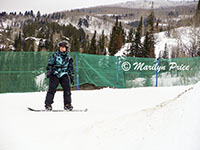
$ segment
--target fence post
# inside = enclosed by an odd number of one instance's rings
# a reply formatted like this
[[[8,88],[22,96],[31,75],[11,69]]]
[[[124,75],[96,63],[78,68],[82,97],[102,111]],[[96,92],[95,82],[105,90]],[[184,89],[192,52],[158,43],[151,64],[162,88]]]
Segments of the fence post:
[[[157,59],[156,72],[156,88],[158,85],[158,72],[159,62],[159,58]]]
[[[78,65],[78,53],[76,53],[76,72],[77,76],[76,74],[77,82],[77,90],[79,90],[79,78]]]
[[[118,60],[119,56],[117,56],[116,59],[116,86],[118,89],[119,85],[119,58]]]

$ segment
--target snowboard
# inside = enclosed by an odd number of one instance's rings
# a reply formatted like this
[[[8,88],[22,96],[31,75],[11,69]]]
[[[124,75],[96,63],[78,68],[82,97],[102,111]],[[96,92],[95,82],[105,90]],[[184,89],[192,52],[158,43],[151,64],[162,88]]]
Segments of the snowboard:
[[[86,109],[74,109],[70,111],[71,110],[66,110],[62,109],[64,110],[60,109],[55,109],[54,111],[54,109],[50,111],[48,111],[44,109],[35,109],[28,107],[29,112],[30,111],[37,112],[87,112],[88,111],[87,107]]]

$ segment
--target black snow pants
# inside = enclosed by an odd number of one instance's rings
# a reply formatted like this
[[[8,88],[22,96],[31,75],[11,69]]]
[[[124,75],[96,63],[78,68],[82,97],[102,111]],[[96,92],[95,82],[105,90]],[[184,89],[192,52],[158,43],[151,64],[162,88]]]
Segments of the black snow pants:
[[[58,76],[52,75],[51,75],[49,79],[49,87],[46,97],[45,101],[45,105],[49,105],[53,104],[54,101],[53,101],[55,93],[56,93],[56,90],[59,84],[60,83],[63,89],[64,105],[69,104],[71,104],[71,91],[68,75],[64,75],[60,78],[56,77]]]

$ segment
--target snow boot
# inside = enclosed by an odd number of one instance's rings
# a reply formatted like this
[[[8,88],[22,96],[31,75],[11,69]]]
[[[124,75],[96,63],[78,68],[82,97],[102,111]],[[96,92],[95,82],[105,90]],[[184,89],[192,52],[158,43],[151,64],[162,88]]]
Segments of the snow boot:
[[[48,111],[52,111],[52,106],[50,105],[45,105],[45,110]]]
[[[67,104],[64,106],[64,110],[71,111],[73,110],[73,106],[71,104]]]

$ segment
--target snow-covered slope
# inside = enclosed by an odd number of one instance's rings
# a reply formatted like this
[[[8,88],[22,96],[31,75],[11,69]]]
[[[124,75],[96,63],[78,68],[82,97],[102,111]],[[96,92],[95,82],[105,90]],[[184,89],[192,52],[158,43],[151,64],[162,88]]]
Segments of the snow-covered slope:
[[[188,27],[182,27],[173,29],[173,30],[156,33],[154,36],[155,40],[155,54],[157,58],[158,58],[160,54],[162,55],[165,49],[168,51],[169,57],[171,57],[171,54],[177,50],[179,50],[179,53],[181,55],[180,53],[183,52],[188,56],[191,57],[189,53],[192,52],[193,48],[194,47],[198,47],[198,39],[200,38],[199,33],[200,35],[200,28],[196,28],[191,26],[186,26]],[[124,56],[126,53],[127,55],[127,49],[129,49],[131,45],[131,43],[127,43],[114,55],[117,56]],[[144,41],[144,37],[143,36],[141,40],[142,42]],[[180,57],[182,56],[177,56]]]
[[[93,34],[95,31],[96,29],[97,34],[100,35],[104,29],[104,33],[106,36],[110,35],[111,31],[112,31],[113,23],[110,22],[106,20],[100,19],[98,17],[92,16],[87,16],[89,17],[78,15],[80,16],[67,17],[69,18],[57,20],[58,23],[62,25],[66,25],[71,24],[77,28],[79,28],[78,24],[79,20],[79,19],[83,19],[87,20],[88,26],[89,27],[87,27],[83,25],[81,26],[84,30],[85,31],[88,33],[89,33]]]
[[[198,0],[131,0],[133,1],[128,1],[123,3],[119,3],[111,5],[110,6],[120,7],[131,8],[147,8],[147,9],[151,8],[152,4],[153,1],[154,3],[154,8],[161,8],[172,7],[181,6],[185,5],[185,6],[193,4],[197,4]]]
[[[189,27],[182,27],[172,30],[168,33],[169,32],[162,32],[155,34],[156,43],[155,46],[155,53],[157,57],[159,57],[159,53],[165,51],[165,46],[169,53],[169,58],[174,51],[179,50],[179,53],[181,53],[181,51],[188,55],[189,57],[193,57],[188,53],[192,52],[193,48],[198,46],[198,42],[200,30],[199,28],[195,28],[191,26],[187,26]],[[179,57],[181,57],[180,55]]]
[[[27,111],[27,106],[35,108],[43,108],[43,105],[46,93],[42,92],[38,93],[20,93],[0,94],[0,150],[31,150],[40,149],[56,150],[54,149],[64,150],[68,149],[73,150],[87,149],[88,150],[112,149],[119,150],[123,149],[127,150],[131,149],[144,150],[199,150],[200,146],[199,142],[200,136],[200,111],[199,107],[200,103],[199,96],[200,84],[193,86],[167,87],[163,87],[124,89],[107,89],[88,91],[72,91],[73,104],[75,108],[87,108],[90,110],[85,113],[57,113],[49,112],[37,113]],[[55,101],[53,108],[58,109],[62,109],[62,92],[56,92]]]

